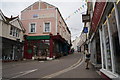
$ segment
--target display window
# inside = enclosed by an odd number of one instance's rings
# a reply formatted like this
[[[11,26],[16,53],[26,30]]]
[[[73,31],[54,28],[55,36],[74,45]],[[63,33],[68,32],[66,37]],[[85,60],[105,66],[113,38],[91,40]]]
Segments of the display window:
[[[106,49],[106,53],[107,63],[107,67],[109,71],[112,71],[112,66],[111,55],[110,44],[108,31],[108,27],[107,22],[104,26],[104,28],[105,32],[104,30],[105,38],[105,43],[106,47],[105,45]]]
[[[33,54],[33,56],[49,56],[49,51],[50,45],[49,40],[41,40],[37,41],[28,41],[28,52],[29,54]]]
[[[115,16],[115,11],[114,9],[111,13],[110,17],[109,18],[110,30],[112,37],[112,41],[114,53],[115,59],[114,63],[115,65],[115,72],[118,74],[120,74],[120,50],[119,39],[118,35],[117,24]],[[119,16],[120,18],[120,15]]]
[[[101,40],[102,42],[101,41],[103,53],[102,56],[103,54],[103,69],[106,69],[106,66],[105,57],[106,59],[104,49],[105,49],[104,45],[104,41],[103,36],[101,39],[103,40]],[[100,35],[104,36],[103,35],[103,34]],[[103,29],[102,32],[103,33]]]

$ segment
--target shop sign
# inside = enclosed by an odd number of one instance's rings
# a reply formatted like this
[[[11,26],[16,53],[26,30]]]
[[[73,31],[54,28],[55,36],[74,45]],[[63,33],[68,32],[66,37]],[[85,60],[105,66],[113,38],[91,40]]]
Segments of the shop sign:
[[[27,40],[39,40],[46,39],[50,39],[50,36],[48,35],[44,36],[29,36],[28,35]]]
[[[82,15],[82,22],[90,22],[90,14],[86,14],[88,15]]]

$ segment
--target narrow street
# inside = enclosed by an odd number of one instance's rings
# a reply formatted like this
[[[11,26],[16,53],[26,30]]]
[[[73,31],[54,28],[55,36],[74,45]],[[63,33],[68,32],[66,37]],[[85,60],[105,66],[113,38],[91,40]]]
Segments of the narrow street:
[[[30,60],[14,62],[7,63],[3,63],[3,68],[2,66],[3,70],[3,79],[21,78],[30,78],[34,79],[49,78],[100,78],[100,77],[96,71],[92,68],[92,67],[91,65],[89,70],[87,70],[85,69],[85,65],[83,56],[84,56],[83,54],[79,53],[75,53],[67,56],[62,57],[62,58],[50,61],[34,61]]]

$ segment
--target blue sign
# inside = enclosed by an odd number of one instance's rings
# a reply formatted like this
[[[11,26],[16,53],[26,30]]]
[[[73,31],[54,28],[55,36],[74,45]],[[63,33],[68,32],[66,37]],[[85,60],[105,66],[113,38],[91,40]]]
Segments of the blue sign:
[[[39,15],[35,14],[34,13],[33,18],[38,18],[38,16]]]
[[[83,32],[84,33],[88,33],[88,27],[84,27]]]

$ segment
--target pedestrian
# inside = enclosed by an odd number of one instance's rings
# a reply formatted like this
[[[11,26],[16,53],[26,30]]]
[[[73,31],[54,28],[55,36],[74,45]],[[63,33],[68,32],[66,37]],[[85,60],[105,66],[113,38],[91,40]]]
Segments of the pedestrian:
[[[91,55],[88,51],[88,49],[86,49],[85,52],[85,59],[86,65],[86,69],[89,69],[89,67],[90,55]]]

